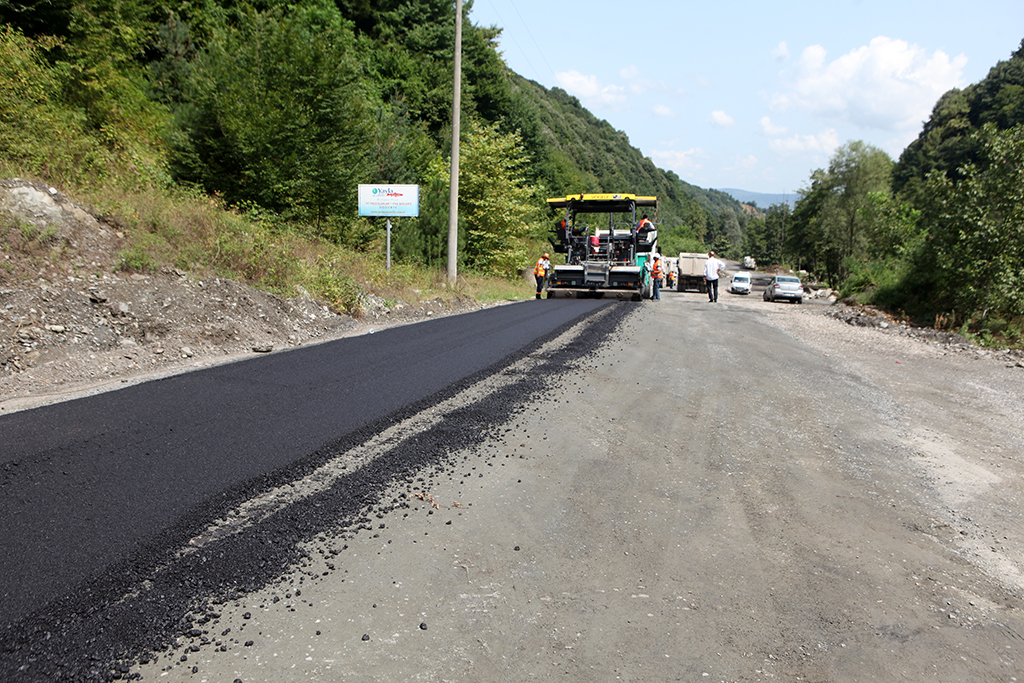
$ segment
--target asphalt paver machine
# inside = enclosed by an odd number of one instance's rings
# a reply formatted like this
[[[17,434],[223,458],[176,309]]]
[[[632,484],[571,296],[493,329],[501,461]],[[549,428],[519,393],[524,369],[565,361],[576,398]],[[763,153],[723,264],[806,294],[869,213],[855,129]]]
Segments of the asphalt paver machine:
[[[657,197],[628,194],[580,194],[546,200],[551,208],[565,212],[556,225],[553,251],[565,254],[565,264],[554,265],[549,273],[546,289],[548,298],[557,297],[593,298],[612,297],[637,301],[651,296],[650,270],[652,256],[657,250]],[[645,213],[650,220],[640,222]]]

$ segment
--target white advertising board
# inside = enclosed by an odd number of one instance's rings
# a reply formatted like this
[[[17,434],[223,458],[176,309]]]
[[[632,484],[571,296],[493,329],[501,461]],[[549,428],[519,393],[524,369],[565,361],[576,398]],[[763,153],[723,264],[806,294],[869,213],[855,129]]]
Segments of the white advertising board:
[[[409,185],[359,184],[358,189],[358,215],[363,216],[390,217],[419,217],[419,185]]]

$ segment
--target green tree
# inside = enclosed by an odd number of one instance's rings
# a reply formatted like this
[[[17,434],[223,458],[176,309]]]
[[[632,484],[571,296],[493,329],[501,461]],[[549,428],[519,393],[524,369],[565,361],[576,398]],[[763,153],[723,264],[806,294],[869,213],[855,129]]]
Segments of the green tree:
[[[725,209],[719,216],[718,240],[715,241],[715,248],[720,250],[720,254],[729,258],[736,259],[741,257],[739,253],[742,246],[743,235],[739,219],[736,212],[731,209]]]
[[[374,43],[367,48],[368,65],[380,87],[380,97],[385,101],[402,100],[413,116],[424,123],[438,142],[442,141],[451,116],[454,5],[448,0],[406,0],[399,2],[388,0],[376,4],[372,13],[358,8],[348,8],[352,3],[343,3],[357,25]],[[500,29],[475,26],[468,18],[472,3],[464,3],[462,55],[462,108],[467,118],[474,115],[490,122],[499,122],[512,112],[512,98],[504,64],[496,46]]]
[[[694,227],[686,225],[659,227],[658,246],[663,254],[670,256],[683,252],[705,252],[705,244]]]
[[[885,192],[873,192],[869,193],[867,206],[863,210],[868,238],[868,257],[874,259],[882,259],[895,256],[900,259],[906,259],[912,256],[920,247],[925,234],[920,223],[921,211],[913,208]]]
[[[16,0],[0,0],[0,25],[4,24],[16,28],[26,36],[34,38],[44,35],[53,37],[68,38],[73,0],[50,0],[46,2],[20,2]]]
[[[419,185],[420,215],[416,218],[404,218],[397,225],[394,242],[395,255],[398,260],[407,263],[416,263],[443,268],[447,260],[447,243],[449,196],[449,166],[439,155],[431,159],[418,181]]]
[[[809,186],[802,188],[792,214],[792,220],[789,228],[785,233],[781,251],[780,262],[791,259],[800,267],[811,272],[835,285],[839,270],[838,247],[827,241],[822,225],[822,216],[824,208],[832,193],[831,179],[824,169],[817,169],[811,173]]]
[[[938,168],[955,173],[958,166],[973,157],[965,138],[971,132],[970,105],[968,94],[958,89],[953,89],[944,94],[937,102],[919,137],[906,147],[894,169],[892,187],[893,191],[904,196],[915,206],[924,206],[927,202],[926,176]]]
[[[791,214],[788,204],[773,204],[762,217],[752,219],[748,224],[743,236],[742,251],[744,255],[749,255],[759,263],[767,265],[772,264],[781,264],[783,260],[783,247],[787,226],[791,226],[792,222]]]
[[[163,136],[168,113],[146,99],[142,91],[135,89],[134,81],[109,71],[110,79],[89,78],[88,86],[83,84],[83,73],[89,70],[80,65],[54,59],[54,55],[65,54],[69,46],[60,39],[42,37],[33,41],[8,25],[0,28],[0,159],[8,173],[40,176],[52,183],[75,183],[83,185],[109,184],[132,188],[151,183],[163,183],[168,180],[165,164]],[[83,99],[78,95],[85,86],[92,92]]]
[[[833,154],[828,171],[829,182],[831,191],[822,208],[821,221],[826,240],[837,247],[841,265],[840,278],[845,277],[847,270],[845,259],[862,259],[867,255],[869,232],[864,212],[871,205],[870,196],[872,192],[889,192],[893,161],[884,151],[860,141],[853,141],[841,147]]]
[[[69,106],[61,99],[66,81],[61,69],[49,64],[44,51],[10,25],[0,28],[0,163],[4,174],[42,176],[54,183],[74,181],[86,182],[95,180],[100,169],[108,170],[114,163],[114,154],[95,138],[86,126],[82,112]]]
[[[173,104],[181,101],[191,70],[191,63],[195,58],[195,47],[192,40],[190,26],[175,13],[171,12],[166,22],[158,27],[156,45],[157,51],[162,54],[162,58],[149,64],[151,85],[150,96],[157,101],[167,104]]]
[[[354,212],[357,184],[368,178],[372,144],[372,124],[363,90],[353,33],[335,10],[315,6],[263,12],[247,9],[240,11],[234,24],[221,26],[192,68],[190,84],[193,106],[181,108],[175,160],[178,178],[195,182],[235,203],[252,202],[313,225],[319,233],[341,240],[344,218]]]
[[[372,158],[368,182],[377,183],[416,183],[427,171],[428,167],[438,154],[422,124],[413,120],[401,99],[388,104],[379,104],[377,111],[371,152]]]
[[[811,187],[803,191],[794,214],[793,229],[788,240],[787,251],[798,259],[798,266],[807,267],[824,275],[834,284],[842,281],[849,272],[850,260],[864,259],[868,254],[869,236],[869,223],[866,211],[871,205],[870,195],[874,192],[889,192],[893,162],[884,151],[859,141],[852,141],[841,147],[833,154],[827,171],[817,170],[812,174]]]
[[[1024,314],[1024,124],[1002,132],[992,123],[973,135],[980,151],[979,163],[962,168],[963,177],[958,183],[938,171],[930,175],[928,184],[934,199],[923,216],[930,228],[938,278],[940,302],[945,302],[961,320],[977,316],[982,323],[992,314],[1008,318],[1018,318]]]
[[[540,217],[534,200],[535,189],[525,183],[526,156],[518,134],[501,134],[495,126],[472,120],[465,136],[460,155],[460,215],[466,227],[465,256],[471,266],[483,272],[513,277],[528,264],[525,239],[530,235],[530,223]]]
[[[402,101],[414,119],[422,121],[433,136],[440,142],[451,116],[452,78],[451,62],[454,54],[454,6],[442,0],[414,0],[405,2],[386,2],[375,5],[371,21],[363,24],[369,40],[366,47],[367,66],[379,91],[380,98],[385,102]]]

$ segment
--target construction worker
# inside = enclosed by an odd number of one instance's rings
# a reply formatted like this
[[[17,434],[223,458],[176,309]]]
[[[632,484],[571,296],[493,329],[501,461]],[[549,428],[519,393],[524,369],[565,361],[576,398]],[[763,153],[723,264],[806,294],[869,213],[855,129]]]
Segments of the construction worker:
[[[654,229],[653,223],[649,220],[647,215],[643,214],[641,219],[638,224],[637,228],[638,232],[645,231],[649,231]]]
[[[541,299],[541,294],[546,281],[548,272],[551,267],[548,253],[544,253],[538,260],[534,268],[534,272],[536,283],[536,299]]]
[[[661,280],[663,276],[663,271],[661,259],[659,256],[654,256],[653,264],[651,272],[653,291],[652,300],[660,300],[660,292]]]

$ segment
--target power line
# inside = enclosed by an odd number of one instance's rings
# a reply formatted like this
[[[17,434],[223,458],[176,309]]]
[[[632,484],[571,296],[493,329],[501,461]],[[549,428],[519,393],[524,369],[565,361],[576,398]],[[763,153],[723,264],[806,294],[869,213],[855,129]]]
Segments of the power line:
[[[553,77],[553,83],[557,83],[557,76],[554,70],[547,61],[543,52],[529,29],[528,25],[524,20],[515,3],[514,0],[509,0],[509,1],[523,25],[526,31],[534,45],[538,54],[544,62]]]
[[[513,34],[508,32],[508,25],[505,21],[493,2],[487,3],[502,25],[503,32],[503,36],[507,36],[515,45],[534,74],[539,75],[538,69],[534,67],[529,57],[527,52],[519,43]],[[536,49],[536,53],[546,65],[550,72],[553,78],[553,84],[557,84],[557,76],[546,59],[543,52],[537,43],[513,0],[509,1]]]

